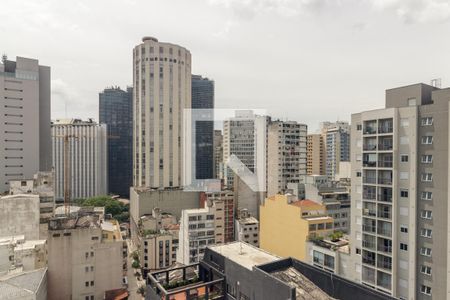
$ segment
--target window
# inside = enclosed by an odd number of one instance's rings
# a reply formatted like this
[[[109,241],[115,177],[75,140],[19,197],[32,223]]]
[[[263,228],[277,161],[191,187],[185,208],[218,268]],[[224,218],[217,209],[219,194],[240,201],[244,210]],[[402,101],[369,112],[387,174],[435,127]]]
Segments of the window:
[[[425,247],[421,247],[420,250],[420,255],[425,256],[431,257],[432,253],[432,249],[430,248]]]
[[[408,155],[401,155],[401,162],[408,162]]]
[[[422,181],[425,182],[431,182],[432,180],[432,174],[430,173],[422,173],[421,178]]]
[[[361,175],[361,172],[357,171],[359,172],[356,172],[356,177],[361,177],[362,173]]]
[[[425,117],[421,119],[421,125],[424,126],[429,126],[433,124],[433,118],[431,117]]]
[[[403,189],[401,190],[400,191],[400,197],[402,197],[407,198],[409,195],[408,190]]]
[[[425,145],[430,144],[434,143],[433,142],[433,136],[423,136],[421,139],[421,143]]]
[[[422,155],[421,160],[422,163],[431,164],[433,159],[433,156],[431,155]]]
[[[432,237],[432,231],[433,230],[429,229],[422,228],[421,231],[420,235],[423,237],[430,238]]]
[[[408,245],[403,243],[400,243],[400,250],[407,251],[408,249]]]
[[[421,273],[427,275],[431,275],[432,271],[431,267],[429,266],[422,265],[421,268]]]
[[[428,210],[422,210],[421,213],[421,218],[426,219],[432,219],[432,211]]]
[[[421,194],[421,199],[424,200],[431,201],[432,199],[432,192],[427,191],[423,191]]]
[[[87,280],[85,283],[86,288],[87,287],[89,286],[89,282]]]
[[[400,231],[403,233],[408,233],[408,229],[406,225],[401,225],[400,227]]]
[[[421,285],[421,293],[422,293],[426,295],[431,295],[431,287],[423,285]]]
[[[361,255],[361,249],[360,248],[356,248],[356,253],[357,255]]]
[[[357,124],[356,127],[358,131],[361,131],[362,129],[362,124]]]
[[[94,286],[94,281],[90,281],[90,286]]]

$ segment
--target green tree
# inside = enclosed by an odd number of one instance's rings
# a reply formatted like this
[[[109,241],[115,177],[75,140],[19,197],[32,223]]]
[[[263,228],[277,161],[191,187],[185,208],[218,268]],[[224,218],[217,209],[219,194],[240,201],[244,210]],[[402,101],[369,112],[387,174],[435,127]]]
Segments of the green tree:
[[[82,202],[82,206],[105,207],[105,213],[110,214],[115,218],[120,217],[122,221],[127,220],[129,217],[128,210],[128,206],[119,201],[108,196],[100,196],[96,197],[89,198]]]

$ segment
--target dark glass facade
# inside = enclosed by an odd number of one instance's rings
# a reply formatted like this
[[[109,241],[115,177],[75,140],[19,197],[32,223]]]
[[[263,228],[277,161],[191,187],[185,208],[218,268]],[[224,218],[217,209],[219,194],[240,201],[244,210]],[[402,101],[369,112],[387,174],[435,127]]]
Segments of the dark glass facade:
[[[99,123],[107,124],[108,134],[108,190],[109,194],[119,195],[128,198],[130,186],[132,186],[132,139],[133,131],[132,127],[133,121],[132,101],[133,97],[133,89],[130,87],[125,91],[117,87],[108,88],[99,94]]]
[[[195,139],[196,143],[195,162],[195,169],[196,179],[210,179],[214,178],[214,121],[197,121],[195,125]],[[214,81],[210,80],[199,75],[192,75],[192,109],[214,109]]]

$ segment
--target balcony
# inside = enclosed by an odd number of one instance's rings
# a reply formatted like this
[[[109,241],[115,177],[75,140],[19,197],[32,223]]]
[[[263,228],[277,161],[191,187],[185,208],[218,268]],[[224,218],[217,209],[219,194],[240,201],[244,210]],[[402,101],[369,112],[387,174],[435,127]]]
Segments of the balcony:
[[[379,244],[377,248],[378,251],[386,253],[390,253],[388,254],[392,253],[392,246],[381,245]]]
[[[375,161],[363,161],[363,167],[375,167],[377,166],[377,162]]]
[[[392,270],[392,262],[384,260],[379,261],[377,263],[377,267],[380,268],[387,270]]]
[[[365,264],[372,265],[370,266],[375,266],[375,254],[370,252],[364,251],[367,252],[365,256],[364,253],[362,257],[362,262]]]
[[[363,148],[364,151],[376,151],[377,149],[377,145],[374,143],[364,143]]]
[[[392,185],[392,177],[384,176],[380,176],[378,179],[378,184],[387,185]]]
[[[378,271],[377,274],[377,285],[387,290],[391,290],[391,275],[387,274],[383,272]]]
[[[376,198],[376,187],[366,186],[364,186],[363,189],[363,199],[370,200],[375,200]]]
[[[384,120],[379,120],[379,123],[378,130],[380,134],[388,133],[392,133],[393,131],[393,120],[391,119],[382,119]]]
[[[388,188],[380,187],[378,191],[378,201],[386,202],[391,203],[392,203],[392,188]]]
[[[373,236],[368,235],[364,235],[363,239],[362,244],[363,247],[371,250],[375,250],[376,249],[375,240]]]
[[[364,135],[375,134],[377,133],[377,121],[375,120],[371,120],[373,121],[365,121],[364,124],[363,133]]]
[[[390,220],[392,216],[391,212],[389,211],[380,211],[379,209],[378,213],[378,217],[381,218],[388,219]]]
[[[387,228],[379,227],[377,231],[378,234],[388,237],[392,237],[392,230],[391,228]]]
[[[377,182],[376,177],[363,177],[363,183],[368,184],[376,184]]]
[[[392,151],[393,149],[393,141],[392,137],[384,137],[379,139],[378,149],[381,151]]]
[[[364,232],[375,233],[376,231],[376,226],[363,224],[362,227]]]
[[[368,283],[375,284],[375,270],[367,267],[363,266],[362,271],[362,279],[363,281]]]
[[[375,210],[373,209],[364,208],[363,211],[363,215],[366,216],[372,217],[376,217],[376,215],[377,215]]]

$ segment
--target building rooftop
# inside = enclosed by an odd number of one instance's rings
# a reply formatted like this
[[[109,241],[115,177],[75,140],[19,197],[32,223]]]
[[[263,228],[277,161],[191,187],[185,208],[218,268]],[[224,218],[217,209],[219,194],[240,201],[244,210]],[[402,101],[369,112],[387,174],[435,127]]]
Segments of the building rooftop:
[[[237,220],[240,224],[246,225],[253,224],[258,224],[259,222],[255,217],[251,217],[251,216],[249,217],[241,218]]]
[[[304,200],[299,200],[291,203],[291,205],[298,206],[298,207],[302,207],[315,206],[320,205],[320,204],[311,200],[306,199]]]
[[[46,274],[47,270],[46,268],[15,274],[6,275],[0,278],[0,299],[18,299],[27,298],[36,294],[40,287]]]
[[[216,252],[238,264],[250,270],[255,266],[279,260],[280,258],[261,249],[253,246],[249,244],[242,242],[231,242],[231,243],[220,245],[208,246],[211,250]]]

